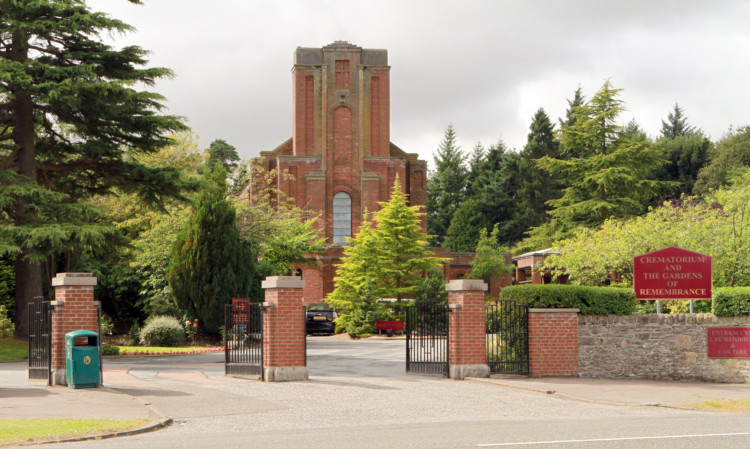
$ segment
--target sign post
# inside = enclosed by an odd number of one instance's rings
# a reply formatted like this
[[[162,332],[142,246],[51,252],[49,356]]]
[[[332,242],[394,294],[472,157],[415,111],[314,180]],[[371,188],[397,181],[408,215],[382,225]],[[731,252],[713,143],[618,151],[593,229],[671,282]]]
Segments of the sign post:
[[[637,299],[648,300],[657,299],[657,313],[661,313],[661,299],[691,299],[691,314],[693,310],[693,299],[712,299],[712,262],[710,256],[674,247],[669,247],[664,249],[634,257],[634,288]]]

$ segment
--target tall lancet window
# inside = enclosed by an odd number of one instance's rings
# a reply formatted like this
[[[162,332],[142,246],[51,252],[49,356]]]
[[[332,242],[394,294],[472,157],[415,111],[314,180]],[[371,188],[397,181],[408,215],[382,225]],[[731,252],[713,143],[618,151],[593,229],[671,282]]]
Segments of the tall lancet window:
[[[333,198],[333,245],[347,245],[348,243],[346,237],[352,237],[352,201],[350,196],[344,192],[337,192]]]

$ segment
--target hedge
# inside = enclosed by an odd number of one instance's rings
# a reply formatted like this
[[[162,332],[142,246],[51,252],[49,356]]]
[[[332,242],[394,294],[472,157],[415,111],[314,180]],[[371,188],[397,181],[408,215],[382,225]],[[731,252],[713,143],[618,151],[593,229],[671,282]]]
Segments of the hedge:
[[[725,288],[718,288],[714,289],[712,304],[712,314],[719,316],[735,316],[750,315],[750,287],[727,287]]]
[[[527,304],[533,308],[579,308],[582,315],[625,315],[634,313],[637,303],[634,292],[629,289],[553,284],[540,285],[527,284],[522,285],[506,287],[501,290],[500,299],[514,300],[520,304]]]

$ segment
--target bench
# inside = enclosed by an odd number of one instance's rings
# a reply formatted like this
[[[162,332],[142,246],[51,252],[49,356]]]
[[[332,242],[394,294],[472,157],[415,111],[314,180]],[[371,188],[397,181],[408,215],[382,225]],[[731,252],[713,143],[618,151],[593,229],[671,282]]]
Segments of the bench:
[[[392,336],[395,331],[399,331],[403,333],[405,326],[405,322],[396,320],[390,321],[384,321],[378,320],[375,324],[376,330],[380,335],[384,330],[388,336]]]

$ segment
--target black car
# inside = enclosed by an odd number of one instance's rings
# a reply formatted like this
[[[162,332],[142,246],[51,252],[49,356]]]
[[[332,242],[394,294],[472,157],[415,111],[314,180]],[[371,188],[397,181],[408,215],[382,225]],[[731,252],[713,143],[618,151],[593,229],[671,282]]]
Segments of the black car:
[[[334,320],[338,317],[336,311],[326,304],[313,304],[308,307],[306,314],[306,332],[309,334],[320,333],[324,333],[332,335],[335,333],[335,324]]]

